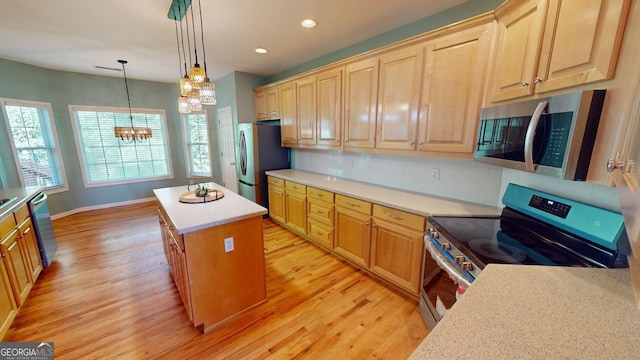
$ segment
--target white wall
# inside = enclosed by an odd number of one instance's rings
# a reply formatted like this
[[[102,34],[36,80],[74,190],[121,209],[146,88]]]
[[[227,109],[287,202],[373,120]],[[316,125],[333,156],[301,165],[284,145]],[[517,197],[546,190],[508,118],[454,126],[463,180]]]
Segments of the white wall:
[[[294,149],[294,168],[324,174],[332,175],[379,185],[433,195],[488,205],[497,206],[500,192],[501,178],[502,169],[483,164],[465,160],[439,159],[382,155],[329,151],[319,151]],[[432,180],[431,175],[432,169],[439,169],[439,180]]]
[[[330,151],[318,151],[299,149],[294,149],[293,168],[324,174],[405,190],[494,206],[502,206],[501,199],[507,185],[511,182],[575,200],[592,204],[615,211],[619,210],[614,188],[583,182],[567,181],[510,169],[505,169],[468,160],[422,158]],[[431,179],[432,169],[439,169],[439,180]]]

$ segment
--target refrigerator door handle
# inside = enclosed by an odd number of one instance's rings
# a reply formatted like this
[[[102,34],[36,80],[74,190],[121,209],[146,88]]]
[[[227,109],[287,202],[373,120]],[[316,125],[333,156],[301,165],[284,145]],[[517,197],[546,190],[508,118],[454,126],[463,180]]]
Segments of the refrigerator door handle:
[[[241,183],[245,185],[255,187],[259,186],[259,184],[253,184],[246,182],[242,180],[237,180]]]

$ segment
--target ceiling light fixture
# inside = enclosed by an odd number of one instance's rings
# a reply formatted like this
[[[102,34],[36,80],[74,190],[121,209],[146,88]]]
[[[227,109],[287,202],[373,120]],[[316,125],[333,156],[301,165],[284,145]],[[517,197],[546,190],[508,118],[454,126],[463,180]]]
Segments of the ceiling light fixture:
[[[317,25],[316,21],[315,21],[311,19],[306,19],[301,22],[301,25],[306,28],[312,28],[316,26]]]
[[[260,54],[264,54],[268,53],[268,50],[264,48],[257,48],[256,47],[255,52]]]
[[[125,85],[128,103],[130,122],[132,127],[114,127],[115,137],[119,137],[123,142],[132,143],[137,141],[141,142],[145,142],[152,137],[152,130],[148,127],[134,127],[133,117],[132,114],[128,84],[126,73],[125,66],[128,62],[125,60],[117,60],[122,66],[122,70],[124,74]],[[146,117],[145,120],[146,123]]]
[[[175,22],[176,34],[176,40],[178,48],[180,75],[180,91],[181,95],[178,99],[178,109],[180,113],[188,113],[192,111],[202,111],[202,105],[215,105],[217,102],[215,88],[215,84],[210,81],[206,71],[206,52],[205,52],[201,3],[198,1],[200,21],[200,27],[202,48],[204,59],[204,68],[201,68],[198,62],[196,30],[196,21],[191,0],[173,0],[167,16]],[[193,66],[187,71],[187,56],[185,52],[184,39],[184,35],[182,21],[184,18],[186,25],[186,34],[189,57],[189,61],[191,64],[191,46],[189,32],[189,21],[187,11],[191,5],[191,16],[193,36],[195,61]],[[182,57],[180,53],[180,40],[182,43]],[[180,35],[178,35],[178,22],[180,22]],[[184,76],[181,67],[184,61]]]

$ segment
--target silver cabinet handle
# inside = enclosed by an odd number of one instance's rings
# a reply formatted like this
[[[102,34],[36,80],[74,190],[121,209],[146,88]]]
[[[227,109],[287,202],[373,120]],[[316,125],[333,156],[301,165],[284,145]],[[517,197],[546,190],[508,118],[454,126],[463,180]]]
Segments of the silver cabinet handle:
[[[534,83],[537,84],[542,82],[543,81],[540,77],[536,77],[534,80]]]
[[[389,214],[389,218],[390,217],[397,220],[404,220],[404,218],[393,214]]]
[[[610,158],[607,162],[606,168],[607,172],[611,172],[615,170],[623,170],[624,168],[624,162],[617,157],[615,158]]]
[[[522,81],[521,84],[524,88],[525,87],[529,85],[530,84],[526,81]]]
[[[535,132],[541,116],[543,112],[548,104],[548,101],[541,101],[537,106],[532,116],[531,120],[527,129],[525,140],[525,149],[524,147],[526,169],[531,172],[535,171],[533,160],[533,144]]]
[[[350,206],[354,207],[358,206],[359,208],[359,205],[348,201],[345,203]]]
[[[445,271],[454,282],[455,283],[464,287],[467,288],[469,287],[471,283],[461,270],[454,265],[438,250],[433,242],[425,238],[425,247],[429,252],[431,256],[441,269]]]

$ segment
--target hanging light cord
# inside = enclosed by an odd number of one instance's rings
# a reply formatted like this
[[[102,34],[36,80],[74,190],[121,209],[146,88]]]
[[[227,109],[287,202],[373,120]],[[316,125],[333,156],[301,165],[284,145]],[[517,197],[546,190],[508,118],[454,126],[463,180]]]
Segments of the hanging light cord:
[[[179,60],[179,71],[180,77],[182,77],[182,73],[181,66],[182,60],[180,52],[180,45],[179,41],[177,24],[177,20],[174,13],[174,21],[176,37],[176,41],[177,45]]]
[[[118,60],[118,62],[122,64],[122,65],[124,76],[126,90],[128,103],[129,112],[130,114],[131,126],[133,129],[133,120],[131,107],[129,91],[128,86],[127,77],[125,68],[125,64],[127,64],[127,60]]]
[[[204,33],[202,17],[202,13],[201,4],[200,0],[198,0],[199,12],[201,27],[201,40],[203,49],[203,53],[204,69],[206,74],[208,74],[207,69],[206,59],[206,55],[204,39]]]
[[[193,2],[190,7],[191,11],[192,23],[193,31],[194,43],[195,63],[196,64],[198,64],[197,49],[196,37],[195,20],[193,12]],[[202,29],[201,27],[201,31],[202,33]]]
[[[184,39],[183,30],[182,19],[180,22],[180,36],[182,44],[182,48],[184,63],[185,75],[189,74],[188,73],[186,60],[186,56],[184,44]],[[178,6],[178,12],[182,15],[180,6]]]
[[[189,54],[189,60],[190,64],[192,62],[191,55],[190,41],[189,34],[188,17],[186,14],[186,13],[188,9],[185,2],[185,14],[184,18],[186,23],[187,41]]]

